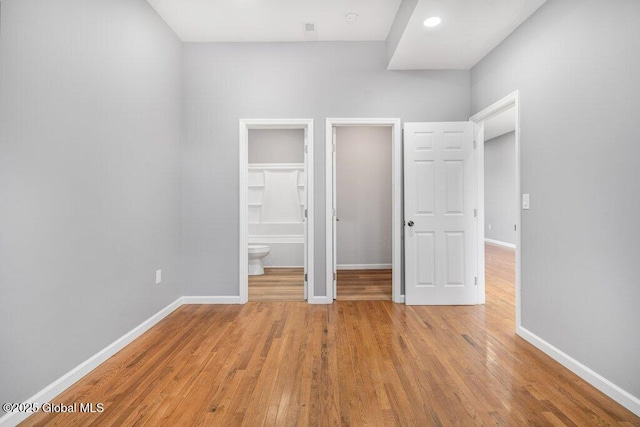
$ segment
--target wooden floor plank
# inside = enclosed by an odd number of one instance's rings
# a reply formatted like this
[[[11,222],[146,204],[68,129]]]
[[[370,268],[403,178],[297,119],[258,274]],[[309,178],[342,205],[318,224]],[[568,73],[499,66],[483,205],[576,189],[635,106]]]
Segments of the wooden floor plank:
[[[392,269],[369,269],[367,270],[338,270],[337,275],[337,300],[368,301],[392,301]]]
[[[148,425],[153,426],[200,425],[228,426],[247,425],[347,425],[351,426],[382,425],[446,426],[451,425],[613,425],[640,426],[640,419],[514,334],[514,259],[513,250],[487,244],[487,303],[482,306],[426,307],[397,305],[387,300],[370,301],[340,300],[330,305],[309,305],[304,302],[251,302],[245,305],[184,305],[52,401],[56,403],[104,402],[105,413],[34,414],[22,424],[28,426]],[[390,272],[352,272],[353,291],[368,296],[376,292],[366,287],[377,281],[381,292],[391,295]],[[284,291],[282,298],[293,295],[293,277],[301,272],[291,271],[291,288]],[[273,277],[264,280],[278,286],[278,279]],[[358,283],[358,277],[370,283]]]
[[[263,275],[251,275],[248,277],[249,291],[249,302],[272,301],[304,301],[304,268],[273,268],[265,267]]]
[[[253,302],[268,301],[304,301],[304,270],[300,268],[272,268],[266,267],[264,275],[257,275],[249,276],[249,301]],[[373,269],[371,270],[339,270],[337,274],[337,300],[365,300],[392,301],[392,269]]]

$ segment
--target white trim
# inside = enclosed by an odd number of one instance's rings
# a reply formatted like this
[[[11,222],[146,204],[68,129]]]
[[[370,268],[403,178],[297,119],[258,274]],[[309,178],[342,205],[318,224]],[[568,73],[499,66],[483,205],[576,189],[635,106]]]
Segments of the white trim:
[[[484,241],[487,243],[500,246],[506,247],[514,249],[516,248],[516,245],[514,244],[496,240],[487,238],[485,237]]]
[[[521,117],[519,95],[519,91],[517,90],[469,118],[483,129],[485,120],[503,112],[511,107],[515,107],[515,150],[516,210],[516,239],[515,258],[516,262],[515,269],[515,318],[516,332],[521,325],[521,244],[522,228],[520,203],[521,185],[521,159],[520,150]],[[476,151],[478,194],[478,279],[479,304],[485,303],[485,285],[484,220],[485,216],[484,201],[484,140],[482,144],[478,144]]]
[[[308,280],[306,284],[310,301],[314,291],[314,161],[313,157],[314,147],[314,119],[239,119],[239,126],[239,294],[240,304],[248,303],[248,254],[247,249],[249,237],[248,232],[248,134],[249,129],[305,129],[305,143],[307,147],[305,169],[306,188],[305,189],[307,216],[306,223],[307,239],[305,243],[307,259],[306,263]]]
[[[391,269],[393,264],[339,264],[337,266],[337,270],[365,270],[372,269],[370,270],[377,269]]]
[[[484,240],[485,208],[484,187],[485,189],[484,176],[484,122],[474,123],[474,139],[477,193],[476,198],[477,212],[476,229],[477,243],[476,247],[477,255],[477,276],[478,280],[477,293],[477,304],[486,304],[485,279],[485,251]]]
[[[392,287],[393,301],[397,303],[403,302],[401,291],[403,268],[401,261],[402,257],[402,135],[401,122],[399,118],[327,118],[325,130],[325,182],[326,206],[325,217],[326,249],[326,294],[330,303],[334,300],[333,283],[333,274],[334,270],[333,259],[333,193],[334,189],[333,176],[333,127],[346,126],[392,126],[392,132],[392,217]]]
[[[252,244],[275,243],[282,243],[295,244],[304,243],[304,235],[294,235],[290,236],[284,235],[250,235],[248,239],[249,240],[248,244],[251,245]]]
[[[173,302],[103,349],[62,376],[25,401],[25,403],[35,403],[42,404],[50,401],[81,379],[86,375],[151,328],[164,318],[182,305],[183,298],[178,298]],[[6,413],[0,420],[0,426],[16,425],[32,415],[34,413]]]
[[[604,377],[560,350],[520,325],[517,330],[518,335],[531,344],[561,364],[584,380],[609,397],[635,414],[640,416],[640,399],[623,389]]]
[[[240,296],[182,296],[182,304],[186,305],[197,304],[241,304],[241,300]]]
[[[313,296],[310,294],[308,301],[309,304],[331,304],[333,303],[333,299],[332,297],[330,298],[326,296]]]
[[[512,106],[517,105],[520,91],[516,90],[477,113],[472,116],[469,120],[473,122],[478,123],[485,120],[497,115],[507,110]]]
[[[304,163],[248,163],[248,170],[259,170],[263,169],[272,170],[304,170]]]
[[[240,302],[244,304],[248,301],[248,212],[249,208],[248,203],[248,136],[249,124],[240,119],[239,132],[239,228],[239,294]]]

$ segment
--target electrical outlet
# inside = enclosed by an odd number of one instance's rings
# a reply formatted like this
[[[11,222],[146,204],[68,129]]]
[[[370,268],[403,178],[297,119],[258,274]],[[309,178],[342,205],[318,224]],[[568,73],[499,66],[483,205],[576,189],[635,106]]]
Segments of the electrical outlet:
[[[156,284],[160,284],[162,280],[162,270],[160,269],[158,270],[156,270]]]
[[[492,225],[490,224],[488,224],[488,229],[491,230],[492,230]]]

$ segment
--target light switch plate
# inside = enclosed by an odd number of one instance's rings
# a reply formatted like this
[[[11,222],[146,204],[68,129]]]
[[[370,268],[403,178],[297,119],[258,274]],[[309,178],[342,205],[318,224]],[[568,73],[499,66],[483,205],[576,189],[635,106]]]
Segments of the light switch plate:
[[[522,195],[522,209],[526,210],[530,209],[530,196],[528,193]]]
[[[156,284],[160,284],[162,280],[162,273],[161,268],[160,270],[156,270]]]

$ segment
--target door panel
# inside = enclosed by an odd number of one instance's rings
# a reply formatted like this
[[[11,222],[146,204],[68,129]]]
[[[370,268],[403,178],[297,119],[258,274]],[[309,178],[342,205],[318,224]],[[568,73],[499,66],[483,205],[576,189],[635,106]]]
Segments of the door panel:
[[[416,235],[418,252],[417,257],[421,261],[417,267],[418,271],[417,286],[423,286],[434,287],[436,283],[435,272],[436,257],[435,254],[435,235],[431,232],[418,232]]]
[[[476,276],[477,272],[477,226],[474,210],[476,206],[475,163],[473,143],[473,125],[469,122],[453,122],[449,123],[405,123],[405,170],[405,247],[406,303],[410,305],[452,305],[475,304],[477,300]]]
[[[464,286],[465,266],[465,244],[464,240],[465,234],[464,232],[445,232],[445,271],[447,273],[444,286],[446,287],[457,286]]]
[[[464,168],[465,166],[463,161],[445,161],[444,163],[446,176],[446,192],[445,196],[446,202],[446,215],[464,215]]]
[[[434,213],[435,199],[435,190],[434,185],[429,185],[429,183],[434,184],[435,173],[434,162],[432,161],[416,161],[416,167],[417,181],[424,183],[426,184],[418,188],[417,195],[417,213],[431,215]]]

